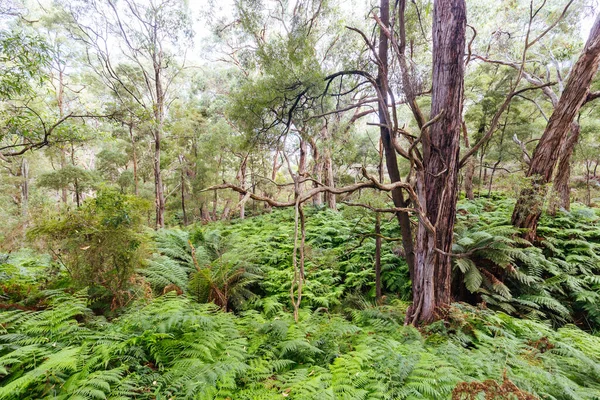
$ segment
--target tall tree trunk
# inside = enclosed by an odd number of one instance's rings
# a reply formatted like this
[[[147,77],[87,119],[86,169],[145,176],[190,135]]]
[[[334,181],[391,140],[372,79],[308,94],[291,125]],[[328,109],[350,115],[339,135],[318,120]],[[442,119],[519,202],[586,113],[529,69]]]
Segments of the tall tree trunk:
[[[316,182],[321,182],[323,169],[323,165],[316,141],[316,140],[310,138],[310,143],[312,150],[312,156],[313,162],[312,175],[315,180],[313,183],[313,188],[316,188],[320,185]],[[312,200],[314,206],[321,206],[323,202],[323,198],[322,193],[317,193]]]
[[[133,168],[134,188],[134,193],[137,197],[138,193],[138,167],[136,147],[133,131],[133,121],[128,124],[129,128],[129,135],[132,147],[132,158]]]
[[[238,181],[241,188],[243,189],[245,188],[246,174],[247,166],[247,162],[249,154],[246,154],[241,160],[240,166],[238,172]],[[240,219],[245,219],[245,206],[244,195],[240,193],[239,198],[240,202],[240,206],[239,215]]]
[[[155,92],[156,97],[154,107],[155,126],[153,130],[154,132],[154,161],[153,165],[154,169],[155,187],[156,221],[156,228],[164,228],[165,224],[164,222],[165,204],[164,190],[160,163],[161,159],[161,141],[163,133],[164,107],[165,95],[162,80],[162,70],[163,66],[162,51],[155,41],[156,51],[158,52],[153,53],[153,63],[155,83]],[[155,24],[154,29],[154,41],[158,40]]]
[[[300,140],[299,147],[300,153],[298,165],[298,174],[302,182],[306,174],[307,157],[308,147],[308,142],[301,137]],[[305,183],[299,183],[299,191],[302,193],[304,190]]]
[[[377,302],[381,301],[382,295],[381,270],[381,242],[382,240],[381,235],[381,231],[380,227],[381,219],[380,213],[376,212],[375,233],[376,237],[375,238],[376,247],[375,248],[375,273],[376,295]]]
[[[181,202],[183,221],[183,226],[187,226],[188,222],[186,210],[185,199],[185,167],[184,156],[180,154],[179,157],[180,166],[181,170],[180,178],[181,192]]]
[[[325,182],[326,186],[335,187],[335,182],[334,178],[333,165],[330,148],[326,148],[324,152],[324,168],[326,177]],[[326,196],[327,205],[329,209],[336,210],[337,206],[336,195],[327,191]]]
[[[580,131],[580,127],[578,123],[573,123],[570,135],[565,143],[558,162],[558,166],[554,180],[553,186],[554,196],[551,200],[549,211],[554,216],[560,208],[570,211],[570,184],[569,184],[571,168],[571,159],[575,146],[578,142]]]
[[[468,200],[474,200],[473,181],[474,174],[475,170],[475,154],[471,157],[469,157],[465,166],[464,183],[465,195]],[[463,120],[462,124],[464,141],[465,148],[470,148],[467,128],[465,123]]]
[[[29,189],[29,164],[27,159],[24,156],[21,161],[21,170],[20,172],[22,181],[21,182],[21,213],[22,217],[26,220],[28,216],[28,211]]]
[[[56,97],[59,114],[59,118],[64,118],[64,77],[63,68],[61,68],[60,53],[57,53],[58,58],[57,62],[58,74],[58,81]],[[67,164],[66,157],[66,150],[63,145],[60,148],[61,153],[60,156],[60,166],[63,171]],[[68,198],[68,187],[64,185],[61,189],[61,199],[64,204],[67,204]]]
[[[160,163],[161,155],[161,129],[157,127],[154,131],[154,151],[153,168],[154,172],[155,194],[155,203],[156,213],[155,226],[157,229],[164,228],[164,218],[165,202]]]
[[[416,248],[416,258],[413,285],[413,304],[406,320],[412,323],[429,322],[436,318],[436,310],[451,303],[451,276],[452,266],[450,256],[456,212],[460,135],[462,121],[466,16],[466,6],[464,0],[435,0],[433,15],[433,61],[431,118],[439,118],[423,136],[423,170],[419,171],[417,178],[417,190],[422,207],[426,210],[427,219],[433,226],[433,233],[423,222],[419,223]]]
[[[60,151],[60,165],[61,169],[63,172],[67,165],[66,151],[64,147],[61,146]],[[67,204],[68,200],[68,190],[67,186],[63,186],[62,188],[61,186],[61,200],[63,204]]]
[[[530,180],[527,187],[522,190],[513,211],[512,222],[515,227],[528,229],[525,235],[526,240],[532,241],[536,239],[537,225],[542,212],[543,204],[546,193],[546,186],[551,180],[559,155],[557,149],[561,149],[571,128],[575,117],[584,103],[589,92],[591,82],[597,70],[600,59],[600,14],[596,19],[582,53],[570,72],[565,88],[549,120],[545,130],[534,152],[529,169],[526,175]]]
[[[377,81],[378,89],[381,94],[378,104],[378,108],[380,125],[380,135],[383,147],[388,174],[392,183],[401,181],[397,160],[396,150],[393,145],[390,129],[391,121],[389,121],[388,102],[388,39],[383,29],[380,29],[379,36],[379,40],[378,55],[381,62],[378,67],[378,72]],[[401,231],[403,248],[404,248],[405,259],[409,267],[410,275],[412,279],[415,262],[412,233],[409,216],[407,212],[397,212],[396,215]],[[383,25],[389,28],[389,0],[381,0],[380,5],[380,18]],[[395,207],[407,207],[408,203],[405,199],[401,189],[397,188],[392,191],[392,199]]]

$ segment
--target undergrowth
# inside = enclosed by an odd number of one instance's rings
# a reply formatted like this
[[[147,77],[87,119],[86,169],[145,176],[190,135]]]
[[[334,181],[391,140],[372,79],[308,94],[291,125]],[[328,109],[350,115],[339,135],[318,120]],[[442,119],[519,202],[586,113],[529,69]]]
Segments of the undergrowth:
[[[168,294],[145,304],[138,302],[120,317],[110,322],[93,315],[86,305],[86,294],[65,295],[61,292],[48,293],[52,306],[44,311],[11,311],[0,314],[0,399],[278,399],[284,397],[295,399],[428,399],[469,398],[467,388],[493,389],[507,381],[523,392],[540,398],[559,399],[595,399],[600,395],[600,339],[571,326],[554,330],[545,324],[462,305],[450,308],[447,320],[430,326],[423,332],[402,325],[402,307],[394,305],[347,310],[346,315],[304,310],[297,325],[289,313],[276,313],[271,318],[254,310],[238,314],[220,312],[215,305],[197,303],[185,295]]]
[[[299,323],[292,319],[289,293],[292,270],[293,215],[287,210],[245,220],[194,226],[186,230],[168,229],[153,234],[153,256],[138,267],[131,281],[142,295],[130,305],[106,316],[98,315],[88,292],[69,289],[69,270],[47,257],[26,251],[2,256],[0,267],[3,290],[0,317],[0,399],[365,399],[600,399],[600,338],[580,329],[595,330],[600,326],[600,218],[595,210],[581,207],[541,220],[536,246],[521,239],[510,223],[511,202],[503,199],[460,202],[454,249],[454,292],[460,302],[448,309],[444,319],[420,330],[402,325],[411,287],[397,241],[384,240],[382,254],[384,299],[374,301],[374,218],[349,208],[340,213],[307,208],[306,280]],[[382,233],[387,239],[400,236],[395,219],[383,219]]]

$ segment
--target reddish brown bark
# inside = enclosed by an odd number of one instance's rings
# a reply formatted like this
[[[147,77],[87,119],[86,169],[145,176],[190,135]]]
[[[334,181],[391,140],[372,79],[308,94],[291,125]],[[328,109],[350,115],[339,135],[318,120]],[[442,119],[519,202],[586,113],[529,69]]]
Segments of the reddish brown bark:
[[[449,256],[440,252],[451,253],[458,189],[459,150],[463,100],[465,32],[466,28],[466,6],[464,0],[436,0],[434,4],[433,23],[433,62],[431,119],[440,118],[422,135],[423,149],[423,170],[418,173],[417,189],[421,205],[426,211],[427,218],[435,228],[433,232],[421,222],[418,229],[415,256],[415,267],[413,283],[413,304],[407,317],[408,321],[414,323],[431,321],[435,319],[437,310],[449,304],[451,300],[451,260]]]
[[[583,51],[571,71],[563,92],[549,120],[545,130],[534,152],[530,166],[526,176],[530,178],[530,182],[526,188],[522,190],[513,211],[512,222],[515,227],[526,229],[525,238],[533,242],[536,238],[537,225],[541,215],[545,196],[547,191],[546,186],[551,180],[561,148],[568,135],[575,117],[581,107],[585,103],[590,87],[591,82],[598,68],[600,61],[600,16],[598,16],[593,26]]]

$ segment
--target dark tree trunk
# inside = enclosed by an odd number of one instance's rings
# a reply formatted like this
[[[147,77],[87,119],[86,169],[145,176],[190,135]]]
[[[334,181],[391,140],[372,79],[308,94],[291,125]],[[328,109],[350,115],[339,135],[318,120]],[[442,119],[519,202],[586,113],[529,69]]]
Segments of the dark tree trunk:
[[[379,213],[376,213],[375,234],[376,235],[375,239],[376,243],[375,252],[375,274],[376,294],[376,298],[379,303],[382,297],[381,269],[381,242],[382,240],[381,235],[380,224],[381,218]]]
[[[60,166],[64,173],[67,163],[66,158],[66,151],[63,146],[62,148],[61,146],[60,162]],[[61,199],[63,204],[67,204],[68,198],[68,190],[67,186],[63,186],[62,188],[61,186]]]
[[[534,152],[529,169],[526,175],[530,180],[527,187],[521,191],[513,212],[512,222],[515,227],[526,229],[525,239],[533,242],[536,238],[537,225],[542,212],[543,204],[546,193],[546,186],[551,180],[559,156],[559,152],[570,131],[575,117],[584,103],[589,92],[591,82],[597,70],[600,59],[600,14],[596,19],[582,53],[570,72],[565,88],[549,120],[545,130]]]
[[[437,310],[451,303],[451,274],[452,266],[450,257],[455,219],[458,188],[459,145],[462,119],[466,17],[466,6],[464,0],[435,0],[433,16],[433,62],[431,119],[438,117],[438,121],[432,125],[430,130],[422,135],[423,145],[423,163],[424,171],[420,171],[417,177],[417,189],[421,205],[426,211],[427,218],[433,226],[433,233],[422,221],[419,225],[417,237],[415,267],[413,283],[413,304],[407,315],[407,323],[429,322],[435,319]]]
[[[155,229],[164,228],[164,218],[165,202],[160,163],[161,155],[161,129],[155,129],[154,134],[154,151],[153,166],[155,189]]]
[[[74,187],[76,199],[76,204],[78,208],[80,207],[81,203],[81,201],[80,190],[77,176],[75,176],[74,183]],[[71,141],[71,160],[72,166],[76,167],[75,156],[75,152],[73,143]]]
[[[389,118],[387,95],[388,91],[388,38],[382,29],[380,28],[378,54],[381,61],[381,65],[379,65],[377,81],[380,98],[378,103],[380,127],[380,135],[383,147],[388,174],[392,183],[401,181],[397,160],[396,150],[393,145],[390,129],[391,122]],[[405,259],[409,267],[410,275],[412,277],[414,266],[414,253],[412,233],[409,216],[407,212],[397,212],[396,215],[401,231],[403,248],[404,248]],[[392,191],[392,199],[395,207],[404,208],[408,206],[401,189],[398,188]],[[380,16],[382,24],[389,27],[389,0],[381,0],[380,7]]]
[[[21,163],[21,170],[20,172],[22,181],[21,184],[21,215],[26,219],[28,216],[28,211],[29,189],[29,164],[27,159],[23,156]]]
[[[181,194],[181,205],[182,209],[183,225],[187,226],[188,222],[186,210],[185,197],[185,164],[185,160],[183,155],[179,155],[180,166],[181,170],[180,176]]]
[[[578,123],[573,123],[570,135],[565,143],[558,162],[558,166],[554,180],[553,189],[555,197],[552,198],[549,211],[554,216],[560,208],[570,211],[570,186],[569,184],[571,168],[571,159],[575,146],[578,142],[580,131],[580,127]]]
[[[316,181],[321,182],[323,169],[323,165],[316,141],[311,138],[310,143],[312,150],[312,154],[313,164],[312,173],[313,177]],[[312,200],[314,206],[321,206],[323,202],[323,198],[322,193],[317,193]],[[313,188],[318,188],[318,183],[313,181]]]
[[[162,52],[158,50],[158,53],[153,53],[153,63],[155,83],[155,90],[156,98],[154,106],[154,122],[155,126],[153,130],[154,136],[154,161],[153,165],[154,169],[155,187],[156,221],[156,228],[164,228],[165,224],[164,218],[165,208],[165,200],[161,169],[161,144],[163,129],[163,125],[165,113],[164,109],[165,103],[165,94],[162,79],[162,69],[164,68],[162,56]],[[155,24],[154,28],[154,40],[158,39],[156,32],[157,28]],[[156,50],[160,47],[156,45]]]

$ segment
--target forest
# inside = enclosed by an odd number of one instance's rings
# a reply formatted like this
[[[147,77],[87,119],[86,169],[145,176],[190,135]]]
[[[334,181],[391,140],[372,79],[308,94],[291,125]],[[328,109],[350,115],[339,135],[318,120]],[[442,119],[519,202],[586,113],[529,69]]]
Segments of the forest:
[[[125,400],[218,399],[222,400],[305,399],[600,400],[600,75],[600,2],[591,0],[0,0],[0,400],[70,399]]]

